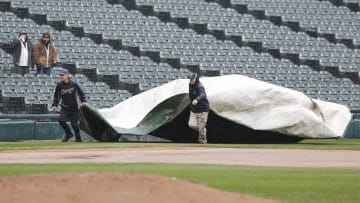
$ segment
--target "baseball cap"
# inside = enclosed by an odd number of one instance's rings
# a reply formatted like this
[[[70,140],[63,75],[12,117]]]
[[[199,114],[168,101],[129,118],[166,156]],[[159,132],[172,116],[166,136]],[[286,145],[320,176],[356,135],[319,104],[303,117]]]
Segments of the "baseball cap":
[[[196,79],[199,77],[197,73],[193,73],[193,74],[189,76],[190,81],[191,80]]]
[[[21,29],[19,33],[21,35],[25,34],[26,35],[27,34],[27,30],[25,29]]]
[[[59,75],[65,75],[69,74],[69,71],[66,69],[61,69],[59,73]]]

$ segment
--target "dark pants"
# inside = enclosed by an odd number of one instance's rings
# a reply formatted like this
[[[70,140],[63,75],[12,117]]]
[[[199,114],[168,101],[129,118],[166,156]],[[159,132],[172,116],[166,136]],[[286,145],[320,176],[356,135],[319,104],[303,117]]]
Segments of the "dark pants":
[[[47,67],[37,66],[37,74],[45,74],[49,76],[51,75],[51,67]]]
[[[21,66],[15,65],[15,73],[20,74],[24,76],[25,74],[29,73],[29,66]]]
[[[77,139],[81,139],[80,132],[79,120],[71,120],[71,125],[75,133],[75,138]],[[61,126],[64,130],[66,135],[64,136],[69,137],[73,137],[73,135],[68,124],[67,125],[66,121],[60,120],[59,122]]]

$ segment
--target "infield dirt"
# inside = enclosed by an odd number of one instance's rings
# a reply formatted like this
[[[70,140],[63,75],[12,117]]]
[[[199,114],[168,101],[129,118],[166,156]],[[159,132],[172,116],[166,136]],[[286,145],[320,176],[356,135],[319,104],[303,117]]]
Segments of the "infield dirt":
[[[245,195],[213,189],[197,183],[165,177],[143,174],[113,173],[58,173],[56,174],[34,175],[11,177],[0,177],[0,202],[13,203],[25,202],[30,203],[65,203],[97,203],[101,202],[112,203],[124,202],[129,203],[196,203],[200,202],[213,203],[225,202],[228,203],[239,203],[237,202],[250,203],[258,202],[265,203],[272,203],[276,201]]]

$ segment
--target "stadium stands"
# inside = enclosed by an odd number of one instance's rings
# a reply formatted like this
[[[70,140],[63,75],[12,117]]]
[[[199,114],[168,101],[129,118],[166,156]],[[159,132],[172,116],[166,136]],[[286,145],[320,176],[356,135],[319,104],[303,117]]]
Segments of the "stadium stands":
[[[0,84],[1,88],[0,111],[6,113],[13,112],[42,113],[47,111],[51,102],[53,89],[58,79],[56,67],[51,77],[35,76],[33,72],[24,76],[13,74],[13,66],[9,46],[11,39],[16,36],[20,28],[28,27],[33,44],[45,30],[52,33],[52,39],[60,57],[60,66],[69,68],[74,77],[84,88],[91,104],[99,108],[109,107],[137,93],[160,85],[177,78],[185,78],[192,72],[200,72],[204,75],[233,74],[241,74],[275,84],[301,91],[312,97],[346,105],[353,111],[360,111],[360,90],[359,86],[360,56],[359,14],[352,9],[358,2],[349,0],[338,3],[330,1],[258,0],[254,1],[246,0],[217,1],[203,0],[196,1],[186,0],[138,0],[134,1],[100,0],[57,1],[53,0],[0,0],[0,7]]]

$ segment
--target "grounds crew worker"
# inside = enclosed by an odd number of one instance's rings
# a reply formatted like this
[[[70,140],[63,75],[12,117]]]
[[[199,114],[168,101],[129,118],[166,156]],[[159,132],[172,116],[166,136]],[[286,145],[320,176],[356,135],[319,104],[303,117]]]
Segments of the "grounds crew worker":
[[[85,94],[76,82],[72,81],[69,77],[69,73],[67,69],[62,69],[60,72],[60,81],[57,85],[55,89],[53,102],[52,107],[52,111],[56,112],[58,105],[61,99],[61,109],[59,122],[61,126],[65,131],[65,135],[62,141],[67,142],[73,135],[69,127],[66,122],[69,121],[71,122],[71,125],[75,133],[75,142],[81,142],[80,129],[79,125],[80,117],[80,107],[86,105],[86,101]]]
[[[209,107],[209,102],[208,102],[204,86],[203,85],[199,80],[199,75],[195,73],[191,75],[190,79],[189,88],[190,105],[191,113],[190,111],[189,125],[191,128],[196,129],[199,133],[198,138],[198,142],[202,144],[206,144],[207,143],[206,132],[206,126],[208,117]]]

